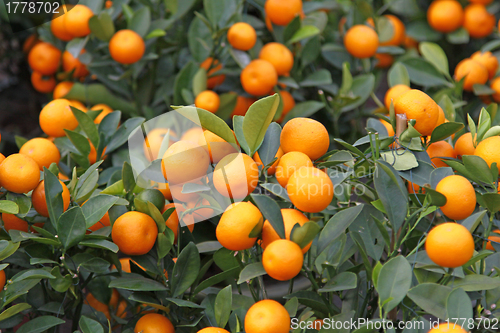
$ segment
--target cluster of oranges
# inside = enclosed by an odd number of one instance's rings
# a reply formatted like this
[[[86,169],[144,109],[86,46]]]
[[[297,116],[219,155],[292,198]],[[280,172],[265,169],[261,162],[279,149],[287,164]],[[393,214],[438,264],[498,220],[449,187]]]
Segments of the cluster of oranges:
[[[477,51],[469,58],[467,58],[458,63],[455,69],[455,78],[458,82],[463,79],[463,89],[466,91],[473,91],[473,85],[478,84],[483,85],[489,80],[491,80],[491,88],[496,91],[500,92],[500,82],[498,78],[494,78],[498,69],[498,60],[490,51],[484,52]],[[500,99],[500,94],[494,94],[493,99],[498,102]],[[485,102],[489,101],[485,98]]]

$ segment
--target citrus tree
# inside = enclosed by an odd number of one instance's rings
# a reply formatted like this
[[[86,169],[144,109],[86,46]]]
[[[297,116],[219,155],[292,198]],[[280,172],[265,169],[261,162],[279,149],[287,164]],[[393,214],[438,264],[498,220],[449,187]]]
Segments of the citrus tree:
[[[389,1],[216,0],[114,1],[89,0],[63,5],[50,22],[40,25],[24,44],[33,87],[48,96],[38,118],[43,135],[35,138],[14,137],[20,153],[0,157],[0,287],[0,329],[9,332],[199,332],[203,333],[368,332],[496,332],[499,326],[500,278],[499,184],[500,140],[498,61],[495,51],[500,45],[495,26],[499,4],[489,0]],[[13,25],[24,16],[13,13],[8,18]]]

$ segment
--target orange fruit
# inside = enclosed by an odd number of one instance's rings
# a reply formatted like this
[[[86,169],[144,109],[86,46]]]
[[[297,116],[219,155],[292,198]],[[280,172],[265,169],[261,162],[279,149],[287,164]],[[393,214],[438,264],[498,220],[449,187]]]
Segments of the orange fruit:
[[[90,140],[88,140],[90,147],[90,151],[88,157],[90,164],[92,164],[96,163],[97,159],[97,152],[94,146]],[[106,157],[106,155],[104,155],[106,151],[106,147],[104,147],[102,154],[103,156],[100,157],[100,160],[104,160]]]
[[[472,38],[482,38],[486,37],[492,33],[495,26],[496,20],[494,15],[489,13],[484,5],[474,3],[465,7],[464,13],[464,17],[463,26],[469,33]]]
[[[283,122],[283,121],[285,117],[295,106],[295,101],[293,97],[288,91],[282,90],[278,93],[280,93],[280,97],[283,103],[283,107],[281,115],[279,119],[278,120],[279,123]]]
[[[207,199],[203,198],[198,198],[197,200],[191,201],[187,203],[187,209],[189,209],[194,210],[188,215],[191,215],[195,223],[198,222],[207,220],[216,215],[213,209],[206,207],[202,207],[205,206],[211,206]]]
[[[84,37],[91,33],[89,26],[89,19],[94,15],[91,9],[85,5],[77,4],[62,16],[64,19],[64,24],[66,31],[74,37]]]
[[[310,220],[304,214],[299,211],[295,209],[281,209],[281,216],[282,214],[285,230],[285,235],[287,240],[290,240],[291,232],[293,228],[297,222],[301,227]],[[264,223],[262,231],[262,240],[261,244],[262,248],[266,249],[268,245],[275,241],[280,239],[279,235],[276,232],[268,220],[267,219]],[[302,249],[302,253],[306,253],[312,245],[312,241]]]
[[[141,59],[145,52],[145,45],[144,41],[141,36],[134,31],[128,29],[124,29],[115,33],[111,39],[109,43],[109,50],[112,58],[119,63],[128,65],[129,64],[133,64]]]
[[[495,92],[492,96],[495,102],[500,103],[500,77],[496,77],[498,78],[494,78],[491,82],[491,90],[492,88]]]
[[[315,213],[326,209],[333,199],[334,191],[334,187],[332,182],[327,174],[321,170],[314,167],[302,167],[292,174],[289,179],[286,188],[289,197],[292,203],[299,209],[306,212]]]
[[[112,7],[113,3],[111,0],[106,0],[105,4],[105,8],[109,9],[110,8]]]
[[[104,117],[113,112],[113,109],[107,105],[105,104],[96,104],[89,109],[92,110],[102,110],[99,114],[94,120],[95,125],[96,124],[100,124],[100,123],[104,118]]]
[[[180,140],[183,141],[189,141],[196,144],[198,143],[200,137],[203,133],[204,132],[202,128],[200,127],[194,127],[189,129],[181,136]]]
[[[31,197],[33,206],[37,212],[41,215],[45,217],[49,217],[49,212],[47,206],[45,191],[44,184],[44,180],[42,180],[34,190]],[[66,185],[60,180],[59,181],[62,187],[63,211],[65,211],[68,209],[70,202],[70,193]]]
[[[175,333],[174,327],[170,320],[164,316],[154,313],[143,315],[136,324],[134,330],[135,333]]]
[[[59,83],[55,86],[55,87],[53,91],[53,99],[58,99],[62,98],[67,94],[68,94],[71,89],[72,88],[74,83],[69,81],[64,81]]]
[[[240,80],[244,90],[251,95],[260,96],[268,94],[278,82],[278,75],[273,64],[266,60],[261,59],[257,59],[251,61],[241,72]]]
[[[436,127],[444,123],[445,123],[446,119],[445,118],[444,110],[438,105],[438,109],[439,113],[437,123],[436,122]]]
[[[37,44],[41,42],[38,38],[36,34],[32,34],[24,41],[23,45],[23,49],[22,47],[24,53],[29,53],[30,50]]]
[[[230,332],[224,329],[216,327],[208,327],[198,331],[197,333],[230,333]]]
[[[200,67],[205,69],[207,72],[208,77],[207,82],[207,88],[209,89],[213,89],[217,86],[222,84],[223,83],[225,79],[225,75],[221,74],[222,75],[215,75],[215,73],[221,70],[223,66],[221,65],[219,61],[210,57],[206,59],[200,64]]]
[[[162,172],[171,185],[195,180],[206,175],[210,162],[209,154],[201,147],[188,141],[178,141],[170,146],[166,151],[162,158]]]
[[[287,184],[290,177],[296,171],[302,167],[313,167],[313,164],[310,158],[305,154],[301,152],[296,151],[292,151],[283,155],[280,159],[276,168],[276,172],[275,173],[277,180],[282,187],[286,187]]]
[[[439,111],[437,103],[425,93],[419,90],[412,89],[395,98],[394,105],[395,114],[406,114],[408,120],[412,119],[416,119],[415,129],[421,134],[425,136],[430,135],[435,127],[439,117]]]
[[[468,332],[459,325],[452,324],[445,322],[441,322],[438,326],[431,329],[428,333],[466,333]]]
[[[263,46],[259,54],[259,58],[267,61],[273,65],[276,71],[279,76],[284,75],[289,72],[293,67],[294,62],[294,58],[292,52],[284,45],[276,42],[272,42],[267,44]]]
[[[2,216],[3,226],[7,232],[10,230],[17,230],[21,231],[28,232],[28,223],[25,221],[19,218],[15,215],[14,214],[2,213]]]
[[[496,136],[493,136],[483,140],[477,145],[475,150],[474,155],[478,156],[484,159],[491,168],[492,163],[496,162],[498,167],[500,168],[500,151],[498,148],[500,144],[500,137]]]
[[[16,193],[26,193],[34,189],[39,184],[40,178],[40,170],[38,164],[31,157],[21,154],[12,154],[5,158],[0,165],[0,187],[3,187],[9,191]]]
[[[398,84],[388,89],[385,95],[384,102],[385,105],[388,110],[390,109],[391,100],[394,105],[396,98],[397,98],[406,92],[410,91],[412,89],[406,85],[402,84]]]
[[[404,42],[404,46],[408,49],[418,49],[418,41],[409,36],[405,36]]]
[[[395,135],[395,132],[392,125],[386,121],[382,119],[379,119],[379,121],[383,124],[386,129],[388,133],[388,136],[391,137]]]
[[[274,175],[276,171],[276,168],[278,164],[280,159],[283,155],[284,153],[280,146],[275,156],[277,159],[267,170],[267,174],[270,175]],[[259,155],[257,151],[254,155],[254,159],[258,166],[264,167],[262,160],[261,160]]]
[[[177,137],[176,136],[175,132],[167,128],[157,128],[148,132],[143,145],[144,152],[146,157],[149,161],[153,161],[157,159],[164,139],[167,134],[169,135],[169,147],[174,143],[173,137]],[[104,107],[103,110],[104,113]]]
[[[107,211],[102,218],[99,221],[89,228],[88,229],[93,232],[105,227],[107,227],[111,225],[110,223],[110,219],[109,214]],[[83,207],[88,200],[82,204]]]
[[[299,274],[302,268],[303,262],[303,253],[299,246],[295,243],[289,240],[279,239],[268,245],[264,251],[262,257],[262,263],[267,274],[275,280],[284,281],[290,280]]]
[[[175,201],[187,202],[195,200],[199,197],[199,194],[195,192],[191,193],[183,193],[183,186],[186,184],[182,184],[176,185],[175,184],[170,187],[170,191],[172,196]],[[201,180],[197,179],[198,180],[187,182],[196,184],[201,185],[203,184]]]
[[[222,215],[216,229],[216,235],[217,239],[222,246],[233,251],[239,251],[251,248],[255,244],[257,237],[250,238],[249,236],[256,227],[262,227],[263,221],[263,217],[259,209],[249,202],[236,202],[229,206]]]
[[[379,45],[379,39],[377,34],[374,29],[368,26],[364,25],[355,25],[349,29],[346,33],[344,37],[344,45],[348,52],[353,56],[357,58],[369,58],[375,55],[376,52]]]
[[[279,303],[273,300],[267,299],[258,302],[251,306],[249,310],[247,311],[244,322],[244,329],[246,333],[264,333],[268,332],[277,333],[289,333],[291,321],[288,311]]]
[[[250,98],[242,96],[238,96],[237,98],[237,102],[232,112],[231,116],[237,115],[244,116],[248,110],[249,108],[255,101],[253,98]]]
[[[177,240],[179,227],[179,216],[185,211],[181,204],[177,204],[171,203],[166,205],[162,213],[173,207],[175,208],[174,212],[172,213],[166,221],[166,225],[169,229],[173,231],[175,238],[174,242],[178,241]],[[194,222],[191,215],[184,215],[182,219],[183,224],[185,224],[191,232],[194,230]]]
[[[494,230],[493,233],[495,234],[490,234],[490,235],[487,242],[486,249],[489,250],[496,251],[491,242],[500,243],[500,238],[499,233],[500,235],[500,230]]]
[[[494,0],[467,0],[471,3],[475,3],[485,5],[485,6],[491,3]]]
[[[490,51],[484,52],[478,51],[474,53],[473,53],[471,57],[470,58],[478,62],[484,66],[485,66],[488,71],[489,77],[489,79],[492,79],[495,75],[497,71],[499,65],[497,57],[493,55]]]
[[[432,143],[428,146],[427,151],[428,154],[431,159],[432,163],[437,167],[448,167],[448,165],[443,161],[446,161],[439,157],[442,157],[456,158],[456,154],[453,148],[448,142],[444,141],[440,141]]]
[[[459,157],[466,155],[474,155],[475,151],[475,149],[472,138],[472,133],[468,132],[459,137],[455,143],[455,148],[454,146],[456,156]]]
[[[80,111],[87,112],[88,110],[86,106],[81,102],[76,100],[67,100],[69,101],[71,106],[80,110]]]
[[[65,99],[57,99],[48,103],[41,111],[39,117],[39,122],[43,132],[49,136],[56,137],[60,137],[65,136],[64,129],[73,130],[78,126],[78,122],[70,108],[71,103]]]
[[[40,73],[35,71],[33,71],[31,77],[31,82],[35,90],[41,93],[49,93],[53,91],[56,85],[56,81],[54,77],[53,76],[45,77]]]
[[[118,302],[120,298],[120,294],[113,288],[109,304],[105,304],[100,301],[96,299],[94,295],[90,293],[88,293],[84,302],[86,304],[87,304],[97,311],[102,312],[110,321],[111,319],[110,308],[114,310],[116,309],[115,313],[118,317],[123,318],[126,316],[125,309],[127,305],[123,299],[119,304]]]
[[[53,75],[57,70],[60,64],[61,58],[61,51],[54,46],[46,42],[42,42],[37,44],[33,47],[29,53],[28,57],[28,61],[29,65],[33,70],[38,72],[43,75]]]
[[[384,15],[389,21],[391,24],[393,28],[393,34],[390,40],[385,41],[380,43],[381,46],[397,46],[401,45],[404,41],[405,35],[405,27],[402,21],[394,15],[388,14],[389,15]],[[371,24],[373,28],[373,26],[375,25]]]
[[[425,188],[421,187],[418,185],[414,183],[408,182],[407,188],[408,186],[408,192],[411,194],[421,193],[425,193]]]
[[[280,138],[281,147],[284,153],[295,151],[303,152],[311,158],[311,160],[316,160],[325,154],[328,150],[330,143],[329,135],[324,125],[317,121],[312,119],[299,117],[292,119],[286,123],[282,130]]]
[[[431,260],[438,265],[443,267],[454,268],[459,267],[463,265],[472,258],[474,251],[474,241],[471,234],[467,228],[459,224],[451,222],[447,222],[434,227],[427,236],[425,247],[428,255]]]
[[[3,290],[6,282],[6,278],[5,269],[0,271],[0,290]]]
[[[427,11],[427,19],[429,24],[434,30],[445,33],[448,33],[456,30],[462,26],[464,19],[464,11],[461,5],[458,1],[452,0],[442,0],[438,1],[433,1],[429,7]]]
[[[487,68],[476,60],[469,59],[465,59],[460,62],[456,66],[454,75],[456,80],[459,81],[464,77],[465,77],[463,89],[466,91],[473,91],[473,84],[485,84],[487,81],[489,76]]]
[[[52,163],[59,163],[60,159],[60,153],[58,149],[53,142],[47,139],[43,138],[34,138],[24,143],[19,152],[19,153],[30,157],[38,164],[41,171],[43,171],[43,167],[49,168]]]
[[[228,31],[227,36],[229,42],[232,47],[238,50],[247,51],[251,49],[255,44],[257,39],[257,35],[255,30],[250,24],[243,22],[239,22],[232,25]]]
[[[52,32],[55,37],[61,40],[66,42],[72,40],[74,36],[66,30],[66,28],[64,20],[64,14],[68,12],[68,10],[72,8],[74,6],[68,5],[61,5],[62,11],[60,9],[59,13],[54,14],[52,18],[50,27]]]
[[[392,55],[383,53],[376,53],[374,57],[377,59],[377,63],[375,67],[378,68],[386,68],[390,67],[393,63],[394,62],[394,58]]]
[[[170,188],[170,185],[167,183],[158,183],[158,189],[163,195],[165,199],[171,201],[173,200],[172,195]]]
[[[242,199],[254,191],[258,184],[259,174],[258,166],[250,156],[242,153],[233,153],[222,158],[216,166],[213,173],[213,182],[216,189],[221,195],[234,199]]]
[[[218,94],[210,90],[205,90],[197,95],[195,101],[195,106],[199,108],[204,109],[212,113],[216,113],[219,108],[220,104],[220,98]]]
[[[267,0],[264,7],[266,16],[272,23],[276,25],[285,26],[289,24],[296,16],[302,14],[302,0]]]
[[[113,225],[111,236],[113,241],[119,248],[122,253],[129,255],[142,255],[148,253],[154,246],[158,233],[158,229],[154,220],[146,214],[134,211],[129,211],[117,218]]]
[[[441,207],[442,212],[448,217],[455,220],[461,220],[466,218],[472,214],[476,205],[476,198],[475,191],[469,180],[462,176],[458,175],[453,175],[443,178],[436,187],[436,191],[444,195],[448,199],[445,205]]]
[[[73,71],[73,74],[72,74],[74,78],[79,78],[87,76],[89,73],[86,66],[82,63],[81,63],[79,59],[74,57],[72,54],[67,51],[63,51],[62,61],[63,69],[65,72],[69,72]],[[82,49],[81,54],[85,52],[86,51]]]
[[[198,141],[198,145],[204,148],[210,156],[211,163],[217,163],[224,157],[230,154],[238,152],[238,145],[229,143],[217,135],[210,131],[206,130],[199,136]]]

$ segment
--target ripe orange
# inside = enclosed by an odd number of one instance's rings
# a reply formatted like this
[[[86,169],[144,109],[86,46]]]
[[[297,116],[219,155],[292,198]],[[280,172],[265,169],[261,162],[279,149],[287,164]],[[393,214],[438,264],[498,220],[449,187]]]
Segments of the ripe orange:
[[[195,106],[199,108],[204,109],[212,113],[216,113],[219,108],[220,104],[220,98],[218,94],[210,90],[205,90],[196,96],[195,102]]]
[[[4,155],[0,153],[0,164],[5,160],[5,156]]]
[[[183,193],[183,186],[186,184],[182,184],[176,185],[174,184],[170,186],[170,191],[172,196],[175,201],[188,202],[193,201],[199,198],[199,194],[195,192],[191,193]],[[199,179],[196,180],[188,182],[196,184],[201,185],[204,183]]]
[[[136,324],[134,331],[136,333],[175,333],[174,327],[170,320],[164,316],[154,313],[143,315]]]
[[[279,76],[284,75],[292,69],[294,62],[293,53],[284,45],[279,43],[273,42],[267,44],[263,46],[259,54],[259,58],[267,61],[271,63],[274,67],[276,71]]]
[[[54,36],[59,39],[66,42],[72,40],[74,36],[66,30],[66,27],[64,21],[64,14],[54,14],[52,18],[51,25],[50,23],[51,30]],[[66,5],[64,5],[60,7],[69,7]],[[65,10],[65,14],[67,12],[66,8]]]
[[[43,170],[43,167],[49,168],[52,163],[59,163],[60,159],[60,153],[58,149],[53,142],[47,139],[43,138],[35,138],[26,142],[20,149],[19,153],[30,157],[38,164],[41,171]]]
[[[286,281],[292,279],[300,273],[303,263],[303,254],[301,248],[295,243],[289,240],[279,239],[269,244],[265,249],[262,256],[262,263],[267,274],[274,279],[281,281]]]
[[[251,49],[255,44],[257,39],[257,35],[255,30],[250,24],[243,22],[239,22],[232,25],[228,31],[227,36],[229,42],[232,47],[238,50],[247,51]]]
[[[418,49],[418,45],[419,45],[418,41],[409,36],[405,36],[404,42],[404,46],[408,49]]]
[[[110,307],[112,310],[116,310],[115,314],[121,318],[125,318],[126,314],[125,311],[127,304],[123,299],[119,304],[120,294],[113,288],[109,304],[105,304],[100,301],[96,299],[94,295],[90,293],[88,293],[84,302],[93,308],[97,311],[101,312],[111,321]]]
[[[391,137],[395,135],[395,133],[394,129],[392,125],[386,121],[382,119],[379,119],[379,121],[383,124],[386,129],[388,133],[388,136]]]
[[[346,33],[344,37],[344,45],[348,52],[353,56],[357,58],[369,58],[375,55],[376,52],[379,45],[379,39],[377,34],[374,29],[368,26],[364,25],[355,25],[349,29]]]
[[[285,153],[296,151],[302,152],[309,156],[312,160],[316,160],[326,153],[330,144],[329,134],[324,125],[317,121],[312,119],[298,117],[300,118],[294,118],[287,122],[283,128],[280,138],[281,147]]]
[[[295,209],[281,209],[285,230],[285,235],[287,240],[290,240],[291,232],[293,228],[297,223],[301,226],[310,220],[304,214],[299,211]],[[268,220],[267,219],[264,223],[262,231],[262,240],[261,244],[262,248],[266,249],[268,245],[275,241],[280,239],[279,235],[276,232]],[[312,240],[309,244],[302,249],[302,253],[306,253],[312,245]]]
[[[281,90],[280,93],[280,97],[283,103],[283,107],[281,115],[277,122],[281,123],[284,119],[287,114],[295,107],[295,101],[293,97],[289,92],[285,90]]]
[[[32,34],[24,41],[22,49],[24,53],[29,53],[32,48],[37,44],[41,42],[38,38],[36,34]]]
[[[177,240],[179,227],[179,216],[185,211],[182,205],[178,204],[170,203],[164,207],[162,213],[173,207],[175,208],[174,212],[172,213],[166,221],[166,225],[169,229],[173,231],[175,238],[174,242],[178,241]],[[184,215],[182,219],[183,224],[185,224],[191,232],[194,230],[194,220],[192,219],[192,215]]]
[[[258,167],[254,160],[248,155],[241,153],[234,153],[226,156],[216,165],[213,175],[213,182],[216,189],[223,196],[235,199],[242,199],[254,191],[258,184],[259,174]]]
[[[2,213],[2,216],[3,226],[7,232],[10,230],[17,230],[21,231],[28,232],[28,223],[25,221],[19,218],[15,215],[14,214]]]
[[[197,333],[230,333],[230,332],[224,329],[216,327],[208,327],[198,331]]]
[[[437,167],[445,167],[449,166],[442,159],[438,157],[443,157],[456,158],[456,154],[454,149],[448,142],[444,141],[439,141],[433,143],[428,146],[427,151],[428,154],[431,159],[432,163]]]
[[[90,164],[92,164],[96,163],[97,159],[97,152],[94,146],[90,140],[88,140],[90,147],[90,151],[88,157]],[[105,146],[102,153],[104,155],[99,158],[101,159],[99,160],[104,160],[106,157],[105,153],[106,151],[106,147]]]
[[[210,156],[211,163],[217,163],[224,157],[230,154],[238,152],[238,145],[229,143],[217,135],[210,131],[206,130],[200,135],[197,142],[199,146],[203,147],[207,152]]]
[[[405,36],[405,27],[403,23],[400,19],[393,15],[387,14],[389,15],[384,15],[389,21],[393,29],[393,33],[392,38],[384,42],[380,42],[380,46],[398,46],[402,44],[404,40]],[[371,27],[375,27],[373,19],[369,18],[367,22]]]
[[[210,161],[209,154],[201,147],[188,141],[178,141],[169,147],[162,158],[162,172],[171,185],[195,180],[206,175]]]
[[[283,155],[280,159],[276,169],[275,173],[277,180],[282,187],[286,187],[289,179],[295,171],[299,170],[302,167],[313,167],[313,164],[310,158],[305,154],[301,152],[296,151],[292,151]]]
[[[439,114],[438,119],[436,125],[436,127],[446,122],[445,113],[444,115],[444,111],[438,104],[438,108]]]
[[[84,37],[91,33],[89,26],[89,19],[94,15],[91,9],[85,5],[77,4],[70,10],[62,16],[64,19],[64,24],[66,31],[74,37]]]
[[[69,81],[64,81],[59,83],[55,86],[55,87],[53,91],[53,99],[58,99],[62,98],[67,94],[68,94],[71,89],[72,88],[74,83]]]
[[[244,329],[246,333],[263,333],[267,332],[278,333],[289,333],[291,321],[288,313],[284,306],[273,300],[266,299],[258,302],[251,306],[249,310],[247,311],[244,322]]]
[[[109,9],[110,8],[112,7],[113,3],[111,0],[106,0],[105,4],[105,8]]]
[[[386,68],[390,67],[393,63],[394,62],[394,58],[392,55],[384,53],[376,53],[374,57],[377,59],[376,68]]]
[[[500,147],[500,137],[497,136],[493,136],[483,140],[477,145],[475,150],[474,155],[478,156],[484,159],[491,168],[492,163],[496,162],[498,167],[500,168],[500,150],[497,148]]]
[[[104,216],[95,224],[89,228],[88,229],[93,232],[105,227],[107,227],[111,225],[110,223],[110,219],[109,214],[107,211]]]
[[[96,104],[89,109],[92,110],[102,110],[99,114],[94,120],[95,125],[96,124],[100,124],[100,123],[104,118],[104,117],[113,112],[113,109],[107,105],[105,104]]]
[[[499,233],[500,235],[500,230],[494,230],[492,235],[491,233],[489,237],[488,236],[487,246],[486,244],[486,249],[494,251],[496,251],[491,242],[500,243],[500,238]]]
[[[428,255],[431,260],[438,265],[443,267],[454,268],[459,267],[463,265],[472,258],[474,251],[474,241],[472,236],[468,229],[459,224],[451,222],[447,222],[434,227],[427,236],[425,247]]]
[[[74,78],[79,78],[87,76],[89,73],[86,66],[82,63],[70,53],[68,51],[64,51],[63,53],[62,60],[63,69],[65,72],[69,72],[73,71],[73,74],[72,74]],[[85,52],[85,50],[82,50],[81,54]]]
[[[433,1],[429,7],[427,13],[427,19],[429,24],[434,30],[445,33],[448,33],[456,30],[462,26],[464,19],[464,11],[461,5],[458,1],[452,0],[442,0],[438,1]]]
[[[436,187],[436,191],[444,195],[448,199],[445,205],[441,207],[442,212],[448,217],[455,220],[465,219],[473,213],[476,205],[476,198],[475,191],[469,180],[462,176],[458,175],[453,175],[443,178]]]
[[[464,155],[474,155],[475,151],[475,149],[472,138],[472,133],[469,132],[464,134],[455,142],[455,148],[454,146],[456,157],[460,157]]]
[[[263,221],[263,217],[259,209],[249,202],[236,202],[229,206],[222,215],[216,229],[216,237],[223,247],[233,251],[239,251],[251,248],[255,244],[257,237],[250,238],[249,236],[253,230],[259,226],[262,227]]]
[[[40,178],[40,172],[38,164],[30,157],[22,154],[12,154],[5,158],[0,165],[0,186],[3,187],[9,191],[16,193],[26,193],[34,189],[39,184]]]
[[[315,213],[326,209],[333,199],[334,191],[334,187],[332,182],[327,174],[321,170],[314,167],[302,167],[291,175],[288,181],[286,188],[289,197],[293,204],[299,209],[306,212]]]
[[[435,127],[439,117],[439,111],[437,103],[425,93],[419,90],[412,89],[395,98],[394,105],[395,114],[406,114],[408,120],[412,119],[416,119],[415,129],[421,134],[425,136],[430,135]]]
[[[41,215],[45,217],[49,217],[49,212],[47,206],[46,197],[45,193],[44,180],[42,180],[34,190],[31,197],[32,201],[33,208]],[[66,185],[60,180],[59,181],[63,190],[62,194],[63,204],[63,211],[66,211],[68,209],[70,202],[70,193]]]
[[[44,77],[41,73],[34,71],[33,70],[31,77],[31,82],[35,90],[41,93],[49,93],[53,91],[56,85],[56,81],[54,77],[52,76],[48,77]]]
[[[495,102],[499,103],[500,101],[500,77],[496,77],[498,78],[494,78],[491,82],[491,90],[492,88],[495,92],[492,96]]]
[[[61,51],[54,46],[46,42],[42,42],[35,45],[31,50],[28,56],[29,65],[33,70],[38,72],[43,75],[53,75],[57,70],[60,64],[61,58]]]
[[[271,62],[261,59],[257,59],[253,60],[242,70],[240,78],[243,89],[248,93],[252,95],[260,96],[268,94],[278,82],[278,75],[275,68]]]
[[[283,155],[284,153],[280,146],[275,156],[277,159],[268,169],[267,172],[268,175],[274,175],[276,171],[276,168],[278,164],[280,159]],[[254,155],[254,159],[258,166],[264,167],[262,160],[261,160],[259,155],[257,151]]]
[[[396,98],[397,98],[406,92],[410,91],[412,89],[406,85],[402,84],[399,84],[394,86],[387,90],[386,95],[385,93],[384,104],[389,111],[391,102],[391,100],[394,105]]]
[[[255,99],[242,96],[238,96],[237,98],[237,102],[232,112],[231,116],[237,115],[244,116],[248,110],[251,105],[255,102]]]
[[[203,133],[204,132],[202,128],[200,127],[194,127],[189,129],[183,134],[182,135],[180,139],[182,141],[189,141],[193,143],[197,144],[200,137]]]
[[[442,322],[436,327],[431,329],[428,333],[466,333],[468,332],[459,325],[451,324],[446,322]]]
[[[39,122],[42,129],[48,136],[57,137],[65,136],[64,129],[73,130],[78,126],[78,122],[72,112],[70,107],[71,103],[65,99],[57,99],[48,103],[41,111],[39,117]]]
[[[408,182],[407,189],[408,187],[408,191],[410,194],[421,193],[425,193],[425,188],[421,187],[418,185],[414,183]]]
[[[169,135],[169,146],[171,146],[174,142],[173,138],[176,137],[176,133],[168,128],[157,128],[148,132],[144,142],[143,147],[146,158],[150,161],[156,160],[160,156],[158,156],[164,139],[167,134]],[[103,110],[104,113],[104,107]]]
[[[497,71],[499,65],[497,57],[493,55],[490,51],[485,52],[477,51],[470,57],[471,59],[476,61],[485,66],[488,71],[489,75],[489,79],[492,79],[495,75]]]
[[[146,214],[134,211],[129,211],[117,218],[113,225],[111,236],[113,241],[119,248],[122,253],[129,255],[142,255],[148,253],[154,246],[158,233],[158,229],[154,220]]]
[[[205,69],[206,70],[207,70],[208,77],[207,82],[207,88],[209,89],[213,89],[217,86],[222,84],[225,80],[225,75],[222,74],[218,75],[213,75],[217,72],[221,70],[223,66],[221,65],[219,61],[210,57],[206,59],[200,64],[200,67]]]
[[[71,106],[80,110],[80,111],[87,112],[88,110],[86,106],[81,102],[77,100],[67,100],[69,101]]]
[[[0,290],[3,290],[6,282],[6,278],[5,269],[0,271]]]
[[[472,38],[482,38],[486,37],[492,33],[495,26],[496,21],[494,15],[489,13],[484,5],[474,3],[465,7],[464,14],[464,19],[463,26],[469,33]]]
[[[267,0],[265,4],[265,12],[266,16],[272,23],[276,25],[285,26],[289,24],[296,16],[302,14],[302,0]]]
[[[457,81],[458,81],[465,77],[463,89],[467,91],[473,91],[473,84],[485,84],[487,81],[489,76],[487,68],[476,60],[469,59],[465,59],[456,65],[454,76]]]
[[[109,43],[109,50],[112,58],[119,63],[124,64],[133,64],[141,59],[145,52],[145,45],[144,41],[141,36],[134,31],[128,29],[124,29],[115,33],[111,39]]]

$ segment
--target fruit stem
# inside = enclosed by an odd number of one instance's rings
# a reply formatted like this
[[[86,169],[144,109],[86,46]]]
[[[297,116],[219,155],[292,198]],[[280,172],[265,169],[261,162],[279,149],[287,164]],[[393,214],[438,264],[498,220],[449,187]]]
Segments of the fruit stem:
[[[402,147],[399,142],[399,139],[401,135],[407,128],[407,119],[406,114],[396,114],[396,129],[397,147],[398,149],[402,148]]]

